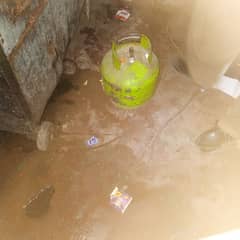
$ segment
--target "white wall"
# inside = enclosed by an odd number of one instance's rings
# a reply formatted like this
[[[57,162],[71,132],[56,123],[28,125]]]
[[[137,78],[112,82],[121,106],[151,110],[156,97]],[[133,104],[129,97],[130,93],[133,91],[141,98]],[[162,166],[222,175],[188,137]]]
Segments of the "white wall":
[[[196,0],[194,2],[192,13],[192,20],[189,28],[187,45],[188,51],[188,63],[194,79],[200,84],[206,87],[211,87],[221,74],[225,72],[228,67],[240,52],[240,29],[239,25],[240,21],[240,0]]]

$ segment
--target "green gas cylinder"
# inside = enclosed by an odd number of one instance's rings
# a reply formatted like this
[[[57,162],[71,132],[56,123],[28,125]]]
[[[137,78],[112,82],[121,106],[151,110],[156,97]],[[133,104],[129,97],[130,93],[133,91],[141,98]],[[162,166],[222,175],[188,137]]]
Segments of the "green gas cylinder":
[[[101,67],[101,72],[103,79],[103,86],[104,92],[112,98],[112,99],[118,106],[126,108],[134,108],[139,106],[147,101],[153,95],[156,88],[159,72],[159,62],[152,50],[152,46],[149,38],[146,35],[132,34],[112,43],[112,49],[104,56]]]

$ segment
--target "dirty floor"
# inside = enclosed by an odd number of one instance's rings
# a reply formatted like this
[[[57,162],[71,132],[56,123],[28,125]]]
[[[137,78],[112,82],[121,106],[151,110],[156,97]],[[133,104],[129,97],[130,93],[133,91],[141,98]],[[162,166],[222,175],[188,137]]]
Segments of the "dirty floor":
[[[213,90],[204,91],[187,76],[179,72],[171,65],[169,60],[176,49],[169,42],[169,38],[163,33],[157,31],[134,13],[128,23],[123,24],[116,21],[106,23],[98,27],[98,33],[102,28],[116,29],[108,35],[97,35],[100,43],[105,39],[106,46],[98,47],[103,51],[110,46],[112,37],[118,32],[123,33],[134,30],[144,32],[150,36],[153,41],[154,50],[160,59],[162,72],[156,92],[153,98],[143,106],[135,110],[122,110],[115,107],[102,91],[99,72],[89,70],[79,71],[73,76],[64,76],[49,103],[43,119],[53,122],[55,127],[55,135],[48,152],[37,152],[34,143],[21,136],[5,133],[0,134],[0,224],[1,240],[38,240],[42,239],[65,240],[102,240],[139,239],[192,240],[217,233],[240,228],[240,215],[238,186],[240,165],[239,159],[240,149],[237,141],[231,141],[213,152],[207,153],[200,151],[194,142],[200,134],[213,126],[223,116],[232,104],[230,97]],[[25,215],[23,205],[42,188],[49,185],[54,186],[55,190],[49,210],[46,214],[38,218],[31,218]],[[133,197],[132,203],[123,216],[109,206],[109,195],[115,186],[127,186],[128,193]],[[85,141],[95,135],[100,141],[97,148],[88,148]],[[76,53],[80,49],[77,42],[74,48]]]

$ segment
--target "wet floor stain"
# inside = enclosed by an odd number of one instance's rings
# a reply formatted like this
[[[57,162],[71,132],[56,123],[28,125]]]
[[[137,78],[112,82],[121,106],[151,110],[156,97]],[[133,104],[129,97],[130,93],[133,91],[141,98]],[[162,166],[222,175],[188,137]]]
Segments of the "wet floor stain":
[[[55,191],[54,187],[52,186],[48,186],[44,188],[43,188],[23,206],[25,213],[28,217],[33,217],[33,218],[37,217],[41,217],[42,215],[47,214],[47,210],[48,211],[50,206],[50,202],[52,198]]]

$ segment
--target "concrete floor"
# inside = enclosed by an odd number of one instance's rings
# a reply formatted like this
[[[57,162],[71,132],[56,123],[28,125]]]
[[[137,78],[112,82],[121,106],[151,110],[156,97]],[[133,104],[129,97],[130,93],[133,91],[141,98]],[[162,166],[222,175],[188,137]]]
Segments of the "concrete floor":
[[[240,164],[239,159],[240,149],[237,141],[224,145],[216,151],[209,153],[201,152],[195,144],[196,138],[203,132],[224,116],[233,103],[232,98],[213,90],[204,91],[188,77],[176,71],[169,63],[174,51],[165,35],[155,31],[139,17],[134,15],[127,24],[109,23],[102,28],[116,29],[107,35],[99,36],[100,42],[105,36],[107,45],[117,31],[121,33],[136,29],[146,33],[152,38],[155,51],[161,61],[162,75],[154,97],[143,106],[135,110],[118,110],[103,93],[100,81],[101,77],[99,73],[90,71],[79,71],[72,77],[65,77],[49,103],[44,118],[53,122],[55,126],[55,138],[47,152],[37,152],[34,144],[23,137],[9,134],[1,134],[0,157],[0,226],[1,238],[5,240],[23,239],[28,240],[48,239],[67,240],[150,239],[191,240],[240,227],[239,221],[240,217],[238,187]],[[56,191],[52,199],[50,208],[47,214],[40,218],[30,218],[25,215],[22,207],[30,197],[49,184],[54,186]],[[115,186],[128,186],[128,193],[133,196],[133,201],[123,216],[109,206],[109,195]],[[85,141],[93,135],[99,138],[101,147],[94,150],[87,148]],[[80,48],[76,42],[75,51]],[[88,84],[84,86],[86,79]]]

